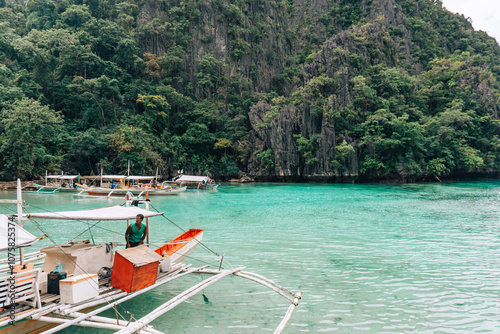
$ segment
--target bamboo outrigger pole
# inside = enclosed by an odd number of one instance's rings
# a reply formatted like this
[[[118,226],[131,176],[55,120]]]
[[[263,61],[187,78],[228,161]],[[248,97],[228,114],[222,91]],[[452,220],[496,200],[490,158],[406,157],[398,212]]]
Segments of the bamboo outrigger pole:
[[[23,224],[22,221],[22,203],[23,205],[22,196],[21,183],[20,179],[17,179],[17,209],[18,225],[22,228]],[[24,266],[24,251],[23,247],[19,247],[20,257],[20,264],[23,269]]]
[[[244,269],[243,267],[230,270],[223,270],[218,274],[212,277],[201,282],[187,290],[186,290],[177,296],[163,304],[142,318],[131,324],[130,324],[125,328],[115,333],[118,334],[130,334],[135,332],[141,329],[157,318],[170,310],[195,294],[224,277],[235,273]]]
[[[112,303],[106,305],[88,313],[81,315],[81,316],[59,325],[41,333],[48,334],[52,334],[58,331],[80,322],[98,314],[117,305],[138,295],[155,288],[171,280],[191,273],[205,268],[209,265],[205,265],[205,266],[189,270],[173,278],[169,278],[162,280],[157,281],[157,283],[153,285],[143,289],[127,295],[124,291],[124,297],[121,299]]]
[[[297,296],[289,307],[282,321],[275,331],[274,334],[281,334],[289,321],[296,306],[297,306],[302,294],[302,290],[297,293]]]

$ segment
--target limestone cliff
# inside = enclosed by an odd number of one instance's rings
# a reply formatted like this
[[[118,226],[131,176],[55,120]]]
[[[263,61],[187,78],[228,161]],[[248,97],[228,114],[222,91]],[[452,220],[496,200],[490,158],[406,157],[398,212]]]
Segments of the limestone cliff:
[[[345,121],[334,114],[346,113],[354,107],[356,96],[356,77],[365,73],[367,69],[378,65],[387,68],[400,68],[410,76],[419,75],[427,69],[430,61],[426,56],[441,57],[460,51],[468,51],[456,38],[441,34],[436,16],[436,32],[426,36],[424,15],[443,12],[440,4],[429,1],[363,0],[349,2],[341,0],[296,0],[284,2],[258,0],[241,2],[236,6],[221,0],[193,2],[191,11],[196,13],[196,19],[190,21],[191,27],[178,27],[189,30],[188,51],[185,55],[186,69],[196,88],[198,60],[204,54],[210,54],[227,65],[223,68],[227,77],[248,78],[255,100],[248,113],[249,135],[240,141],[240,149],[246,153],[239,167],[241,171],[259,180],[295,180],[348,181],[381,177],[388,177],[388,173],[370,174],[360,172],[360,165],[371,148],[361,148],[362,139],[352,131],[340,131],[339,122]],[[471,59],[461,64],[464,73],[454,89],[475,96],[482,110],[493,119],[498,120],[498,95],[486,82],[480,69],[487,64],[473,64]],[[137,21],[140,28],[157,19],[168,22],[173,8],[185,6],[184,2],[147,0]],[[153,29],[145,29],[142,46],[145,51],[161,55],[170,47],[170,38]],[[300,73],[296,75],[284,75],[293,62],[302,56],[308,59],[300,61]],[[354,148],[340,161],[337,157],[339,142]],[[274,90],[286,102],[278,103],[264,94]],[[404,166],[398,168],[397,178],[404,178],[409,169]],[[478,40],[470,25],[463,18],[462,23],[470,29],[471,40]],[[411,172],[419,178],[425,178],[429,171]],[[262,152],[269,152],[266,161],[262,157]],[[304,93],[308,89],[315,90],[315,94]],[[195,88],[195,94],[200,96],[201,90]],[[428,46],[427,40],[438,41]],[[298,140],[302,141],[304,147],[298,147]]]

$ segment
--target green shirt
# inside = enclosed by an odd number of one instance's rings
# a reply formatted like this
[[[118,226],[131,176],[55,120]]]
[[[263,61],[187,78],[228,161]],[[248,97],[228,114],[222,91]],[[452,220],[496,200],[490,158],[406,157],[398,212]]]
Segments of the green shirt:
[[[140,242],[143,236],[146,225],[143,222],[140,229],[137,229],[137,225],[135,222],[132,226],[131,231],[129,235],[129,242],[137,243]]]

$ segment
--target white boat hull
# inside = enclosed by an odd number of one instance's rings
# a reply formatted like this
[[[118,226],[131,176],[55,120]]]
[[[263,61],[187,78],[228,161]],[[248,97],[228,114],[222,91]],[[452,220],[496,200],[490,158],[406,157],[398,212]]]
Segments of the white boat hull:
[[[35,185],[37,189],[37,192],[42,193],[47,193],[66,192],[77,192],[81,191],[81,189],[70,187],[63,187],[51,186],[47,186]]]
[[[88,195],[93,196],[126,196],[127,193],[131,193],[133,196],[144,195],[146,194],[146,192],[150,195],[163,195],[161,196],[177,195],[180,193],[185,192],[187,188],[185,187],[181,187],[179,188],[160,189],[146,188],[130,188],[124,189],[120,188],[116,189],[96,188],[85,188],[83,189]]]

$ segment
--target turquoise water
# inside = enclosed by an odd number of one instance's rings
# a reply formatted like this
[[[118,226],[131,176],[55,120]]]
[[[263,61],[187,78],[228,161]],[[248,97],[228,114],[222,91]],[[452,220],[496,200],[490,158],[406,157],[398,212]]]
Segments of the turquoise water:
[[[216,269],[218,260],[207,249],[224,255],[224,268],[246,266],[246,270],[261,274],[294,291],[303,290],[303,297],[284,333],[451,333],[500,333],[500,181],[481,182],[404,185],[341,185],[273,184],[222,185],[217,192],[192,192],[173,197],[152,197],[153,206],[182,228],[204,228],[204,248],[200,245],[189,260],[195,266],[211,263]],[[280,296],[252,282],[236,277],[228,277],[207,288],[203,295],[197,295],[152,323],[159,330],[170,333],[250,333],[273,332],[288,308],[289,302]],[[158,306],[202,279],[196,276],[177,282],[173,282],[124,304],[118,311],[128,320],[133,313],[136,318],[144,316],[151,307]],[[74,198],[71,194],[41,195],[37,194],[23,194],[32,213],[46,207],[51,211],[98,207],[123,202],[120,200]],[[86,223],[39,222],[56,242],[65,242],[86,229]],[[102,222],[90,235],[87,231],[80,238],[93,238],[97,242],[122,241],[126,224]],[[160,216],[151,220],[152,241],[163,241],[179,234],[181,230]],[[61,333],[96,333],[94,329],[72,328]],[[39,236],[40,231],[31,223],[26,223],[27,229]],[[1,198],[12,197],[14,192],[0,192]],[[37,248],[51,244],[46,238],[38,244]],[[114,318],[115,311],[102,313]]]

